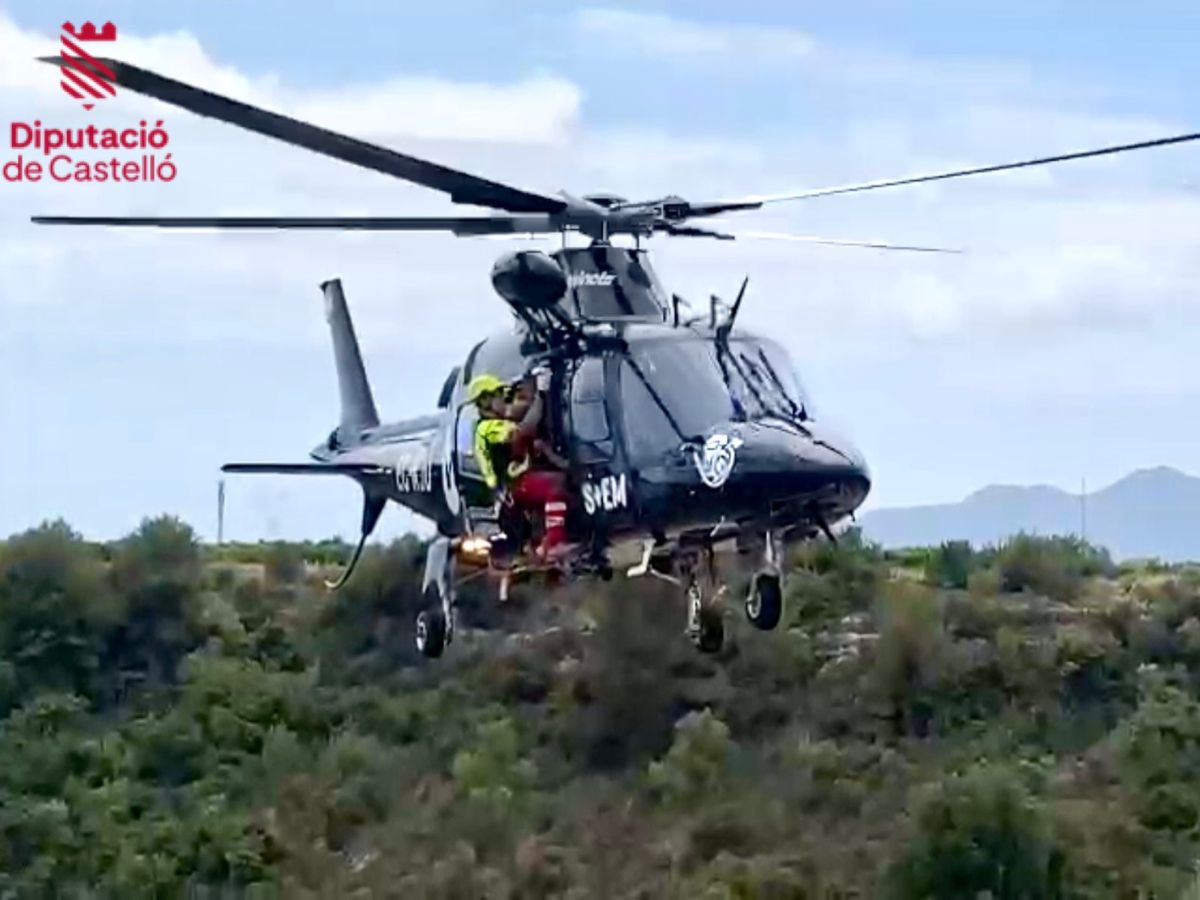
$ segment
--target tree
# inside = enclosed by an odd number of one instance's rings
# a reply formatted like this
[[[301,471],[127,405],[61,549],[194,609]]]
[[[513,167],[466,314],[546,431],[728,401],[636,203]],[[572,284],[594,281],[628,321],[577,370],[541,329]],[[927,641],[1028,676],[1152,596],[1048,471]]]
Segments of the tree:
[[[10,539],[0,554],[0,714],[5,713],[23,698],[37,691],[62,691],[92,696],[96,689],[103,643],[118,615],[113,596],[105,580],[97,555],[62,521],[49,522]]]
[[[119,543],[113,556],[113,582],[124,604],[122,621],[107,644],[105,665],[112,671],[119,692],[127,681],[174,682],[182,656],[197,646],[202,636],[196,608],[201,578],[201,559],[198,539],[193,529],[175,517],[162,516],[152,519],[144,519],[137,530]]]

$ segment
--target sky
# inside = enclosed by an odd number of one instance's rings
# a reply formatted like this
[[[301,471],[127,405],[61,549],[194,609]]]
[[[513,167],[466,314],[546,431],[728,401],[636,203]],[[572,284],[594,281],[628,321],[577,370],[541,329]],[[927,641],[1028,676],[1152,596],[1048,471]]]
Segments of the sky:
[[[478,339],[510,321],[488,278],[497,243],[438,235],[216,234],[50,228],[29,223],[30,214],[469,214],[440,195],[126,93],[84,112],[35,56],[56,52],[62,21],[113,20],[120,32],[112,56],[337,130],[544,193],[610,191],[629,197],[728,198],[871,180],[1200,131],[1200,7],[1193,2],[812,3],[344,3],[264,2],[0,2],[0,162],[14,159],[9,123],[123,128],[162,119],[179,176],[169,184],[0,183],[0,535],[61,517],[90,538],[120,537],[150,514],[179,514],[207,538],[215,536],[218,470],[223,461],[302,460],[337,422],[337,391],[318,283],[341,276],[382,416],[394,420],[431,411],[444,377]],[[751,279],[739,322],[778,338],[790,351],[823,419],[850,436],[868,457],[874,481],[867,508],[952,501],[990,483],[1102,487],[1135,469],[1164,464],[1200,474],[1200,362],[1200,143],[999,175],[776,205],[721,222],[734,227],[964,248],[962,256],[943,256],[779,243],[658,238],[650,246],[663,282],[698,305]],[[359,492],[348,480],[228,477],[226,537],[236,539],[320,537],[356,531]],[[384,539],[421,525],[392,508],[376,533]]]

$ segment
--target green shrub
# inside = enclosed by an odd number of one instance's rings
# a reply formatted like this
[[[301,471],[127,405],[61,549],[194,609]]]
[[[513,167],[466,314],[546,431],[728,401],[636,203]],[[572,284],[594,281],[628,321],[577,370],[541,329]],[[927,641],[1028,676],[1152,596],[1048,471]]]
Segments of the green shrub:
[[[1107,552],[1074,537],[1039,537],[1021,533],[999,547],[996,556],[996,564],[999,572],[1001,589],[1007,592],[1032,591],[1063,602],[1073,600],[1078,596],[1085,578],[1099,575],[1110,576],[1115,574],[1116,570]]]
[[[926,580],[937,587],[964,590],[968,587],[969,579],[974,567],[975,555],[970,543],[966,541],[952,541],[940,545],[931,552],[925,562],[924,570]]]
[[[985,896],[1001,899],[1061,897],[1064,891],[1065,855],[1053,838],[1043,803],[1031,794],[1016,771],[1003,765],[984,764],[941,780],[919,793],[912,813],[914,830],[910,844],[894,869],[892,888],[897,898],[957,898]]]
[[[665,757],[650,764],[647,777],[649,787],[653,794],[668,803],[702,803],[711,799],[724,785],[729,772],[734,745],[726,725],[708,710],[688,714],[677,723],[675,739]]]
[[[1140,823],[1159,835],[1158,847],[1176,867],[1187,868],[1196,854],[1200,832],[1200,702],[1160,673],[1151,671],[1145,677],[1141,702],[1135,712],[1118,730],[1119,771],[1123,782],[1130,788],[1130,796]]]

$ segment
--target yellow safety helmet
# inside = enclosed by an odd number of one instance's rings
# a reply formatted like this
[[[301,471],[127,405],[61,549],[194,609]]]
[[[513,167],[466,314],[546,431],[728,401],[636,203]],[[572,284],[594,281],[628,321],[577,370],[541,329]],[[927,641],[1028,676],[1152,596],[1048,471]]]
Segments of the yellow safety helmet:
[[[467,400],[472,403],[477,403],[484,396],[505,390],[506,385],[502,380],[493,374],[486,373],[475,376],[469,383],[467,389]]]

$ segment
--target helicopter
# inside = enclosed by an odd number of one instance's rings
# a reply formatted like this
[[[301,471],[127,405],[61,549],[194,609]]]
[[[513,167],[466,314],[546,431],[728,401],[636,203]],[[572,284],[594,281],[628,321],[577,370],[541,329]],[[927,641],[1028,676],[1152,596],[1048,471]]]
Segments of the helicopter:
[[[118,60],[103,59],[115,84],[185,110],[444,193],[454,202],[493,210],[489,215],[428,217],[187,217],[33,216],[35,224],[237,229],[326,229],[401,232],[431,231],[469,237],[564,236],[557,251],[519,250],[503,254],[492,267],[491,284],[512,313],[512,328],[482,338],[447,375],[433,414],[392,424],[380,421],[340,279],[320,284],[332,337],[341,408],[339,423],[303,462],[227,463],[223,472],[345,476],[362,487],[362,511],[357,545],[333,589],[347,583],[389,500],[434,523],[437,533],[427,553],[422,587],[425,605],[414,624],[417,649],[428,658],[440,657],[455,634],[455,596],[464,569],[499,574],[502,601],[513,577],[540,571],[524,551],[539,523],[513,514],[486,484],[473,445],[479,412],[466,393],[473,377],[486,372],[517,388],[536,371],[545,414],[540,433],[566,465],[570,495],[565,525],[575,554],[545,573],[552,576],[613,578],[613,550],[631,547],[636,551],[624,576],[662,578],[676,585],[686,597],[687,633],[702,652],[718,652],[724,643],[722,585],[716,550],[731,543],[758,561],[743,606],[751,625],[768,631],[780,624],[784,594],[782,553],[790,543],[835,536],[865,500],[872,486],[868,462],[851,441],[819,422],[788,351],[779,342],[737,326],[748,281],[730,304],[713,295],[706,314],[664,289],[641,242],[656,235],[732,240],[757,237],[914,252],[958,252],[945,248],[706,228],[690,222],[782,202],[939,181],[1200,140],[1196,132],[1009,163],[770,195],[697,202],[673,194],[642,202],[604,193],[547,195],[443,166],[213,93]],[[566,247],[568,233],[588,238],[588,246]],[[613,243],[616,236],[633,236],[632,248]]]

